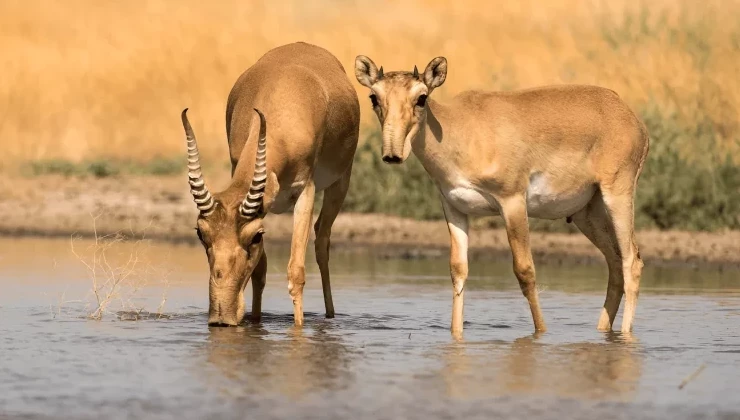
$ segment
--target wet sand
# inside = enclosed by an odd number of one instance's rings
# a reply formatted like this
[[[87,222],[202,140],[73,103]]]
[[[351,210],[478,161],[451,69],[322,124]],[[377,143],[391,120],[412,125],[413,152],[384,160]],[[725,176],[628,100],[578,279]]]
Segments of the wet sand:
[[[65,178],[58,175],[30,178],[3,178],[0,184],[4,194],[0,206],[0,235],[54,237],[76,235],[87,237],[122,232],[128,235],[174,242],[197,242],[193,230],[196,213],[184,176],[95,178]],[[421,221],[376,214],[340,213],[333,230],[332,245],[346,249],[373,247],[380,256],[388,258],[413,258],[444,257],[450,241],[444,221]],[[740,269],[740,231],[715,232],[641,231],[637,235],[641,254],[647,264],[720,269]],[[582,234],[533,232],[530,240],[537,263],[602,263],[602,256]],[[510,259],[505,230],[474,227],[471,231],[471,259]],[[266,225],[268,240],[281,243],[289,241],[292,230],[292,218],[290,214],[267,216]],[[223,171],[210,179],[212,188],[219,189],[228,183],[228,174]]]

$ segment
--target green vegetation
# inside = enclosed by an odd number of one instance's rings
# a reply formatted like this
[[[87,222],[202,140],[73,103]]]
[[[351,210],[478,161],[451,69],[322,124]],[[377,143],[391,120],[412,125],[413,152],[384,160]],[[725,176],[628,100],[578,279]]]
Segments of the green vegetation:
[[[380,148],[380,134],[377,130],[371,135],[359,146],[354,159],[352,179],[350,188],[343,207],[347,211],[391,214],[420,219],[435,219],[443,217],[438,191],[434,185],[419,161],[412,154],[403,165],[387,165],[381,161]]]
[[[79,162],[58,159],[42,160],[30,162],[23,168],[23,172],[30,176],[49,175],[76,176],[91,176],[97,178],[102,178],[120,175],[170,175],[184,172],[186,165],[186,161],[183,157],[169,158],[156,157],[146,162],[139,162],[130,160],[98,159]]]
[[[706,115],[693,124],[685,126],[679,113],[664,113],[651,104],[641,114],[651,136],[650,152],[638,185],[636,205],[636,220],[638,227],[656,227],[661,229],[714,230],[725,228],[740,229],[740,165],[734,163],[731,156],[718,151],[717,140],[722,138],[722,125],[714,122]]]

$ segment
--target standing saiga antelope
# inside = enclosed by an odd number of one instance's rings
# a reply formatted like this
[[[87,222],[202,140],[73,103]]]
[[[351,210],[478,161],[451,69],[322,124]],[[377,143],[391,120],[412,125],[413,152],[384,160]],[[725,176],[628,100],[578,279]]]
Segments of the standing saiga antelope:
[[[442,196],[442,204],[451,238],[450,268],[453,287],[452,331],[456,336],[463,330],[463,294],[468,271],[468,216],[501,214],[504,218],[509,243],[513,256],[513,269],[530,307],[536,332],[547,330],[540,307],[529,240],[528,217],[547,219],[569,218],[605,256],[609,270],[608,289],[598,325],[601,330],[611,329],[624,292],[626,301],[621,331],[630,332],[633,324],[643,263],[634,236],[634,197],[637,181],[648,151],[648,134],[644,125],[614,91],[592,86],[554,86],[508,92],[467,91],[443,105],[427,97],[445,82],[448,62],[443,56],[433,59],[423,72],[383,72],[366,56],[357,56],[354,72],[358,81],[371,90],[370,100],[382,126],[382,160],[387,163],[402,163],[412,150],[436,184]]]
[[[253,293],[252,320],[260,320],[262,295],[266,280],[267,258],[263,249],[264,219],[268,212],[281,213],[294,208],[294,223],[290,258],[287,271],[289,293],[293,301],[295,325],[303,325],[303,292],[305,281],[305,255],[313,211],[315,192],[324,190],[323,205],[315,227],[315,252],[320,270],[327,318],[334,317],[328,262],[331,228],[347,193],[353,158],[357,145],[359,130],[359,105],[356,93],[339,61],[327,50],[305,43],[294,43],[270,50],[239,77],[228,98],[226,124],[232,171],[231,183],[226,190],[212,195],[204,181],[195,137],[184,110],[181,115],[188,146],[188,174],[191,191],[200,213],[197,220],[197,235],[205,248],[210,268],[208,325],[238,325],[245,315],[244,290],[251,276]]]

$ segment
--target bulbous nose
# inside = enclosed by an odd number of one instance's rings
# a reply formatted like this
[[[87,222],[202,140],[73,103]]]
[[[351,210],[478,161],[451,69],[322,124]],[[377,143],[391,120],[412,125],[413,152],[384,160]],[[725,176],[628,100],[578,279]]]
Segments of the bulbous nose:
[[[402,161],[401,157],[393,155],[386,155],[382,157],[383,162],[387,163],[388,164],[398,164]]]
[[[225,309],[219,301],[209,307],[208,327],[230,327],[237,326],[241,320],[237,318],[239,317],[238,310],[223,310]]]

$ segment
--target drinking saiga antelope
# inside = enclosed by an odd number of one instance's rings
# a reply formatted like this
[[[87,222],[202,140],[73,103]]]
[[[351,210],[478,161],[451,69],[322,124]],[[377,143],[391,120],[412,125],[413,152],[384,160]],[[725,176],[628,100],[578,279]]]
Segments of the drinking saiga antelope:
[[[232,170],[231,183],[223,192],[211,193],[203,178],[195,136],[184,109],[182,116],[188,147],[188,174],[191,191],[199,211],[196,230],[206,252],[210,268],[208,325],[237,325],[245,314],[244,289],[251,276],[253,293],[251,317],[256,320],[260,319],[262,294],[266,281],[267,259],[263,246],[265,233],[263,218],[269,213],[282,213],[294,207],[294,225],[287,273],[289,293],[293,301],[295,325],[303,324],[303,290],[305,282],[305,256],[316,191],[324,191],[322,210],[314,227],[316,257],[320,270],[327,318],[334,316],[328,263],[331,227],[343,202],[349,185],[351,168],[359,133],[359,105],[356,93],[339,61],[327,50],[305,43],[294,43],[270,50],[239,77],[228,98],[226,114],[226,126]]]
[[[643,264],[635,240],[633,224],[635,187],[648,151],[648,134],[644,125],[613,90],[591,86],[554,86],[507,92],[470,91],[461,93],[444,105],[427,97],[446,80],[447,60],[443,57],[434,58],[423,72],[382,72],[367,56],[357,56],[355,64],[356,79],[371,90],[370,100],[382,126],[382,160],[388,163],[402,163],[413,150],[441,192],[442,204],[451,238],[450,268],[453,287],[452,332],[458,334],[463,330],[463,298],[468,269],[468,215],[503,215],[513,259],[513,269],[530,307],[536,332],[547,330],[541,313],[529,240],[528,217],[547,219],[569,218],[605,256],[609,270],[608,287],[598,326],[602,330],[611,329],[623,295],[627,297],[621,330],[628,333],[632,328]]]

